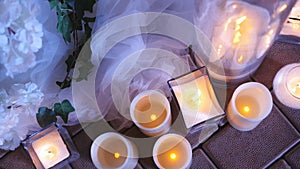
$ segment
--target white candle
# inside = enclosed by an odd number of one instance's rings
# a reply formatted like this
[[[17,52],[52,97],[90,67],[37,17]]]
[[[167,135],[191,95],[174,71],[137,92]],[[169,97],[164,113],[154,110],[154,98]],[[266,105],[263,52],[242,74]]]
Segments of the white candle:
[[[210,82],[208,76],[206,75],[198,77],[197,78],[182,84],[174,86],[172,86],[175,95],[178,102],[187,128],[190,128],[195,125],[225,113],[223,111],[220,107],[217,100]],[[194,72],[196,77],[197,72]]]
[[[299,109],[300,107],[300,63],[294,63],[285,66],[278,71],[274,79],[273,83],[273,87],[275,94],[279,101],[283,103],[283,104],[292,108]]]
[[[44,168],[49,168],[54,166],[57,164],[70,156],[70,154],[65,144],[57,130],[55,130],[48,133],[48,134],[33,142],[32,145],[33,149],[37,155]]]
[[[300,1],[298,0],[294,7],[293,7],[291,12],[289,16],[282,29],[281,34],[285,34],[290,35],[300,36]]]
[[[176,169],[181,168],[181,169],[185,169],[189,168],[192,160],[192,149],[190,143],[183,137],[179,135],[175,134],[168,134],[159,138],[156,142],[153,149],[153,159],[158,168]]]
[[[262,120],[266,118],[271,111],[273,106],[272,97],[268,89],[263,85],[259,83],[255,82],[249,82],[239,86],[234,92],[232,97],[228,105],[227,110],[227,118],[232,127],[236,128],[237,130],[244,131],[249,131],[255,128]]]
[[[116,133],[110,132],[101,135],[95,139],[91,147],[91,157],[94,164],[97,168],[101,169],[105,169],[114,168],[119,169],[126,168],[131,169],[135,167],[137,163],[138,156],[138,152],[136,147],[135,144],[130,141],[121,135]]]
[[[167,98],[161,93],[157,91],[153,90],[147,90],[137,95],[133,100],[130,106],[130,114],[133,121],[138,128],[145,134],[149,136],[154,136],[161,135],[169,131],[171,123],[171,112],[169,102]]]

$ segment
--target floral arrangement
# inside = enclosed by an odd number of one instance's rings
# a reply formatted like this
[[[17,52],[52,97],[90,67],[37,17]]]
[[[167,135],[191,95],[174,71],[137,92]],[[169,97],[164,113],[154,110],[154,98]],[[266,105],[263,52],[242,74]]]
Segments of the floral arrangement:
[[[72,70],[75,65],[77,57],[84,43],[91,35],[91,24],[96,18],[85,17],[86,11],[92,12],[96,0],[48,0],[48,2],[37,0],[0,0],[0,71],[6,75],[0,75],[0,80],[6,80],[5,85],[1,81],[0,90],[0,149],[9,150],[13,150],[19,146],[21,141],[30,133],[53,122],[57,122],[59,117],[65,123],[67,123],[69,114],[75,110],[68,99],[61,99],[59,96],[63,89],[70,87],[72,76]],[[66,69],[66,74],[64,80],[56,79],[58,81],[50,81],[50,84],[33,82],[26,75],[31,73],[33,69],[41,64],[41,50],[47,50],[50,40],[45,36],[49,34],[53,37],[57,36],[59,39],[63,39],[65,44],[63,47],[68,47],[68,52],[63,54],[56,52],[60,55],[67,55],[67,57],[59,56],[66,59],[56,59],[60,62],[51,62],[51,66],[56,67],[60,65],[65,65]],[[52,24],[44,25],[40,16],[44,13],[47,15],[55,13],[58,18],[48,18],[57,22],[55,33],[45,29],[45,27],[56,26]],[[45,85],[58,89],[56,94],[48,94]],[[80,31],[84,33],[84,38],[78,35]],[[46,52],[43,57],[48,57]],[[73,48],[70,53],[70,45]],[[55,37],[53,42],[57,43]]]

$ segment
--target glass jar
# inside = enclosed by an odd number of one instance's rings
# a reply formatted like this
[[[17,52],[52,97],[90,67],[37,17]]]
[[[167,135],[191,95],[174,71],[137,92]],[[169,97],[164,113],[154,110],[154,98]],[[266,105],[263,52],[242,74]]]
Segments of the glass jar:
[[[200,56],[202,61],[205,63],[211,76],[215,79],[223,81],[231,81],[241,79],[247,77],[257,69],[264,58],[266,52],[273,43],[281,29],[282,24],[286,19],[292,8],[295,3],[295,0],[286,0],[282,1],[278,0],[271,1],[251,0],[225,0],[216,0],[210,1],[206,0],[202,1],[198,0],[196,2],[197,9],[194,19],[195,25],[207,35],[211,42],[214,49],[206,56]]]

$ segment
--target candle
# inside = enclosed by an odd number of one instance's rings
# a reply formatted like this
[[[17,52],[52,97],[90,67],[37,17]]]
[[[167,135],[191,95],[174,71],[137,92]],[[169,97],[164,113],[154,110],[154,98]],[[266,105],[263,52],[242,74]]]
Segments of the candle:
[[[130,106],[130,114],[133,121],[138,128],[145,134],[149,136],[155,136],[163,134],[169,131],[171,123],[171,112],[169,103],[166,97],[161,93],[157,91],[153,90],[147,90],[137,95],[133,100]]]
[[[59,125],[53,123],[44,129],[35,133],[21,143],[25,146],[24,147],[28,152],[34,164],[37,169],[52,168],[62,168],[67,164],[79,158],[79,155],[75,147],[71,141],[71,139],[66,129]]]
[[[202,71],[195,71],[191,73],[179,78],[169,82],[171,85],[176,98],[180,108],[186,127],[189,128],[197,124],[213,118],[224,114],[224,112],[219,105],[208,76],[206,75],[201,76]],[[195,79],[188,79],[193,78]]]
[[[175,134],[168,134],[159,138],[156,142],[153,149],[153,159],[158,168],[176,169],[179,168],[185,169],[189,167],[191,163],[192,157],[192,149],[188,141],[183,137],[179,135]]]
[[[271,111],[273,106],[272,97],[268,89],[263,85],[259,83],[255,82],[249,82],[239,86],[234,92],[232,97],[227,108],[227,118],[229,122],[232,126],[238,130],[243,131],[249,131],[255,128],[262,120],[266,118]]]
[[[105,169],[106,168],[115,168],[119,169],[124,168],[133,168],[135,167],[137,163],[138,153],[136,146],[130,141],[121,135],[116,133],[110,132],[101,135],[95,139],[91,147],[91,157],[94,164],[97,168]]]
[[[248,62],[254,57],[256,57],[257,53],[261,53],[262,48],[256,53],[256,47],[260,40],[259,35],[262,35],[270,31],[268,26],[270,19],[269,14],[267,10],[261,7],[249,4],[250,3],[236,1],[226,4],[224,16],[226,16],[220,19],[223,20],[220,25],[216,26],[213,36],[212,42],[217,52],[217,57],[210,57],[212,63],[220,59],[230,59],[231,61],[230,66],[234,69],[240,69],[246,67]],[[272,42],[275,35],[274,29],[269,36]]]
[[[290,35],[300,36],[300,1],[297,1],[297,2],[294,7],[293,7],[289,16],[282,29],[281,34],[285,34]]]
[[[273,82],[273,86],[275,94],[279,101],[283,103],[283,104],[292,108],[299,109],[300,107],[300,63],[294,63],[285,66],[278,71],[275,77]]]
[[[69,157],[70,154],[58,131],[53,131],[38,140],[37,140],[32,143],[33,148],[42,164],[44,168],[48,168],[52,167],[63,160]]]

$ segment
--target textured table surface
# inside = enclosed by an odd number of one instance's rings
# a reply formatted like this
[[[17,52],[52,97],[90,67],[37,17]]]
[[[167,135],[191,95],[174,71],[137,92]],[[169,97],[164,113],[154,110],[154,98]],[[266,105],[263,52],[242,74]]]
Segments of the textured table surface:
[[[276,42],[271,48],[263,62],[259,68],[247,81],[254,81],[259,82],[267,86],[272,93],[274,102],[272,111],[268,117],[256,128],[249,132],[240,132],[231,127],[228,123],[221,127],[207,140],[203,144],[193,146],[193,160],[191,168],[258,168],[300,168],[300,110],[291,109],[281,104],[276,98],[272,90],[272,83],[275,75],[278,70],[285,65],[291,63],[300,62],[300,46],[280,42]],[[80,125],[78,125],[67,128],[80,154],[80,158],[64,168],[72,168],[77,169],[88,168],[95,168],[91,161],[90,154],[90,148],[92,141],[87,135]],[[0,150],[0,168],[8,169],[27,168],[34,168],[30,158],[23,148],[19,148],[11,152]],[[141,158],[136,168],[156,168],[151,158]],[[135,135],[140,135],[139,131],[134,127],[124,131]],[[238,85],[227,88],[229,100],[234,90]],[[193,139],[190,139],[191,144],[194,145]]]

